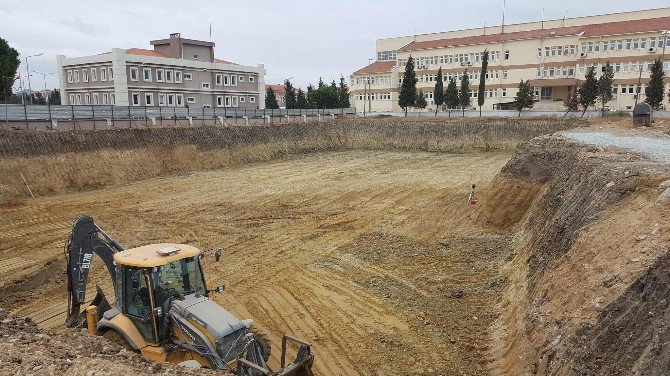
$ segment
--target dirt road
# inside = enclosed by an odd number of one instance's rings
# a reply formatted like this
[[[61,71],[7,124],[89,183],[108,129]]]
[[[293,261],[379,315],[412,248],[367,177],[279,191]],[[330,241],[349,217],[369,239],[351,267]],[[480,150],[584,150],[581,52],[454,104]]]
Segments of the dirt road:
[[[485,374],[489,324],[498,316],[495,303],[500,297],[499,267],[508,256],[507,239],[482,232],[474,226],[467,198],[469,184],[476,183],[483,189],[509,158],[508,154],[481,153],[476,155],[355,151],[312,154],[291,159],[166,178],[157,178],[97,191],[57,196],[0,207],[0,275],[4,283],[0,304],[21,315],[31,315],[42,327],[58,329],[64,319],[65,299],[63,246],[76,215],[88,214],[127,247],[166,241],[192,244],[202,249],[223,249],[222,263],[215,263],[211,255],[205,259],[209,285],[226,284],[226,292],[213,298],[239,316],[252,319],[270,334],[274,349],[280,349],[280,336],[285,331],[312,341],[317,356],[316,375]],[[107,283],[103,265],[98,261],[92,277]],[[39,293],[21,293],[39,286]]]

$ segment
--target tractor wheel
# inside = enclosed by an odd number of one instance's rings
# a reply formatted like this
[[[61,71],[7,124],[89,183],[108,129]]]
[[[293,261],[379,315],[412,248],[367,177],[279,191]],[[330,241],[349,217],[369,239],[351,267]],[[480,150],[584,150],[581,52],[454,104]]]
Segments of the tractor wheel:
[[[135,351],[132,347],[123,336],[117,331],[113,329],[108,329],[103,335],[103,337],[109,341],[118,345],[124,349],[128,350],[129,351]]]
[[[267,334],[255,328],[251,329],[251,331],[253,334],[255,343],[258,347],[264,361],[267,362],[270,356],[271,352],[271,344]]]

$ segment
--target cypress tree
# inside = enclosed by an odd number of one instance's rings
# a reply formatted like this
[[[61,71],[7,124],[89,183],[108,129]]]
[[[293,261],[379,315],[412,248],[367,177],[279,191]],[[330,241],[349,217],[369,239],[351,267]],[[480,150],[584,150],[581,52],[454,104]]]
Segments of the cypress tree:
[[[461,86],[459,96],[459,101],[462,108],[463,116],[465,116],[465,108],[470,105],[471,101],[469,85],[469,78],[468,73],[466,69],[461,79]]]
[[[325,86],[324,81],[323,83],[322,77],[319,77],[318,88],[321,88]]]
[[[571,87],[571,89],[568,94],[568,97],[565,99],[564,104],[567,110],[566,114],[563,116],[565,116],[572,111],[577,111],[579,107],[578,85],[575,85]]]
[[[443,80],[443,76],[441,66],[438,70],[438,73],[436,79],[433,96],[436,107],[435,112],[436,117],[439,109],[445,102],[445,96]]]
[[[0,37],[0,100],[6,103],[12,95],[12,88],[16,74],[20,64],[19,55],[18,51],[10,46],[9,45],[6,40]]]
[[[482,64],[481,71],[479,86],[478,95],[478,103],[480,115],[481,118],[482,109],[483,104],[484,106],[485,100],[485,87],[486,83],[485,81],[488,68],[489,53],[486,49],[483,54]]]
[[[606,104],[613,99],[613,81],[614,75],[613,68],[608,61],[601,76],[598,81],[598,96],[602,106],[601,109],[601,113],[604,117],[605,107]]]
[[[514,106],[517,111],[519,111],[519,118],[521,115],[521,110],[528,108],[532,108],[534,104],[534,97],[533,88],[530,84],[530,80],[525,81],[521,80],[518,88],[518,92],[515,98]]]
[[[420,90],[416,97],[415,106],[416,108],[425,109],[427,106],[427,102],[424,94],[422,90]]]
[[[268,109],[279,109],[279,105],[277,100],[275,91],[270,87],[269,86],[266,90],[265,107]]]
[[[285,101],[286,109],[292,109],[296,108],[297,105],[296,100],[296,94],[295,89],[292,85],[288,78],[285,82]]]
[[[457,84],[456,78],[451,76],[449,83],[445,92],[445,102],[449,111],[449,118],[451,114],[451,110],[457,108],[460,104],[459,94]]]
[[[663,62],[659,59],[652,64],[651,71],[651,76],[650,81],[648,85],[645,90],[646,97],[645,102],[649,104],[653,109],[658,109],[660,105],[664,99],[664,80],[665,74],[663,68]]]
[[[309,84],[307,88],[307,108],[312,109],[316,108],[316,104],[313,96],[314,90],[314,86],[311,84]]]
[[[61,99],[60,90],[55,88],[54,88],[48,98],[48,104],[51,105],[61,105]]]
[[[585,82],[584,81],[579,89],[579,102],[583,109],[582,116],[583,117],[587,109],[595,104],[598,97],[598,82],[596,78],[595,69],[594,65],[588,69]]]
[[[398,103],[401,108],[405,111],[405,116],[407,116],[407,111],[409,107],[413,107],[415,104],[417,94],[416,87],[417,80],[416,75],[414,68],[414,61],[411,55],[408,59],[405,69],[403,80],[400,90]]]
[[[339,104],[339,108],[349,108],[350,106],[350,99],[349,90],[344,77],[342,75],[340,79],[340,84],[338,90]]]
[[[307,107],[307,99],[304,92],[300,89],[298,89],[296,100],[296,108],[301,109],[306,109]]]

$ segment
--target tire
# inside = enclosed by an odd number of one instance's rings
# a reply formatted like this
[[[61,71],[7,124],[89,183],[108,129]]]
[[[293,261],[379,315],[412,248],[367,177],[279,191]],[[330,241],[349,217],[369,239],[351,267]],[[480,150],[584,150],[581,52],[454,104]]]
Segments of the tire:
[[[255,328],[251,329],[252,334],[253,333],[255,345],[256,345],[260,352],[264,361],[267,362],[270,356],[271,352],[271,344],[268,336],[263,332]]]
[[[132,347],[123,336],[117,331],[113,329],[108,329],[103,335],[104,338],[113,343],[129,351],[136,351]]]

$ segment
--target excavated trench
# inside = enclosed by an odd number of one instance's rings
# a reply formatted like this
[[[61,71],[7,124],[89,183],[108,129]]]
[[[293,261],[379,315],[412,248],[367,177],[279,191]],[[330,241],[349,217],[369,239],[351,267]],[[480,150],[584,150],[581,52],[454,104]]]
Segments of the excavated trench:
[[[140,130],[135,132],[45,136],[21,139],[18,149],[0,145],[7,158],[0,165],[0,184],[11,197],[0,206],[0,263],[17,275],[4,277],[0,305],[22,315],[46,318],[40,326],[58,331],[60,319],[47,311],[63,309],[59,255],[73,216],[84,211],[101,219],[107,228],[129,246],[165,240],[195,244],[203,249],[223,247],[225,264],[208,263],[205,270],[215,283],[225,279],[227,293],[214,299],[240,317],[253,317],[275,342],[285,330],[312,340],[317,354],[316,374],[375,374],[386,375],[665,374],[670,367],[667,294],[670,234],[669,203],[658,201],[660,183],[670,179],[670,168],[627,151],[586,146],[559,136],[540,136],[583,124],[505,122],[480,124],[396,123],[353,123],[310,128],[203,130],[191,135],[182,130]],[[8,176],[26,170],[38,195],[54,195],[33,201],[15,197],[23,188]],[[478,206],[465,203],[471,182],[478,182]],[[24,252],[40,249],[31,265]],[[92,277],[102,282],[106,276],[100,272]],[[31,294],[45,303],[29,302]]]

